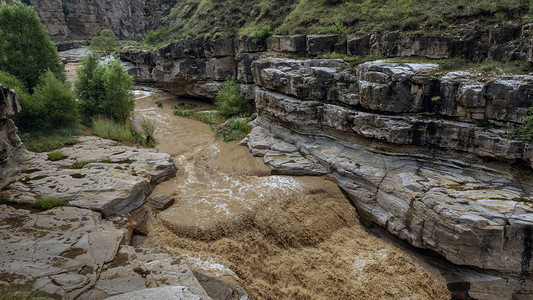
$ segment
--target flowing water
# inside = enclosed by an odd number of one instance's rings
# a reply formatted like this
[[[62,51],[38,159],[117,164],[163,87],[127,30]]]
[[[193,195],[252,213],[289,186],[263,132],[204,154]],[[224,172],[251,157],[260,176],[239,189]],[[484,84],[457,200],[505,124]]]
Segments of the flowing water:
[[[169,153],[174,159],[178,169],[176,177],[157,186],[151,196],[168,195],[175,197],[176,201],[171,207],[154,216],[144,247],[161,247],[181,253],[194,270],[225,281],[240,283],[256,299],[449,299],[444,279],[417,264],[400,250],[368,233],[359,223],[355,211],[333,182],[321,177],[273,176],[260,158],[253,157],[246,148],[234,142],[226,143],[216,139],[209,126],[200,122],[172,115],[172,106],[185,101],[162,92],[136,90],[136,118],[143,117],[152,119],[157,125],[156,137],[159,151]],[[208,110],[214,108],[210,103],[192,102]],[[157,106],[156,102],[161,102],[162,108]]]
[[[142,246],[165,248],[182,254],[193,270],[229,283],[237,283],[245,287],[254,299],[449,299],[445,281],[440,275],[416,263],[399,249],[367,232],[359,223],[355,210],[333,182],[321,177],[274,176],[260,158],[252,156],[247,147],[239,146],[237,142],[225,143],[215,137],[209,126],[197,121],[173,115],[171,107],[181,102],[190,102],[208,111],[214,108],[212,104],[181,99],[157,90],[136,89],[135,119],[145,117],[153,120],[157,126],[156,138],[158,142],[157,149],[172,156],[178,169],[175,178],[158,185],[151,196],[174,196],[176,200],[172,206],[154,216],[150,223],[148,237]],[[78,64],[69,63],[66,67],[67,77],[72,81]],[[155,103],[160,101],[162,108]]]

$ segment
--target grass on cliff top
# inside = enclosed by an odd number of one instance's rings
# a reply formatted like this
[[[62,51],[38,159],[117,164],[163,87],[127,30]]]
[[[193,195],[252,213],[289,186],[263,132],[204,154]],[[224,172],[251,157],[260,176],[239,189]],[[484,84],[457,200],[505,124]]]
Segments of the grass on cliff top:
[[[387,59],[388,62],[403,63],[434,63],[439,65],[439,69],[436,71],[448,72],[460,70],[466,70],[472,72],[480,73],[485,76],[490,76],[507,74],[518,75],[528,74],[533,71],[533,65],[529,62],[520,61],[502,62],[491,60],[487,60],[479,62],[472,62],[462,58],[457,57],[442,59],[433,59],[421,57],[399,57],[395,58]]]
[[[186,0],[177,2],[168,15],[161,23],[160,28],[150,28],[143,41],[150,45],[161,45],[173,40],[196,38],[208,38],[250,36],[267,36],[271,34],[334,33],[350,36],[373,32],[384,32],[397,30],[412,31],[444,31],[457,30],[449,25],[466,24],[484,25],[499,24],[504,22],[523,23],[533,21],[533,0],[483,0],[479,1],[457,0],[365,0],[361,1],[319,0],[293,0],[281,1],[267,0],[253,1]]]

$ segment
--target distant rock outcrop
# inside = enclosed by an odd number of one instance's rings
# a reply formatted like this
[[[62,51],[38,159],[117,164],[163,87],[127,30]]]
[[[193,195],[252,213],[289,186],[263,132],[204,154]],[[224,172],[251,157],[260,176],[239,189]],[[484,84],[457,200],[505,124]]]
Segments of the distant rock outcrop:
[[[92,1],[58,0],[47,1],[33,0],[23,0],[24,3],[35,7],[42,21],[47,27],[50,34],[54,37],[60,39],[89,39],[99,34],[102,29],[112,29],[120,39],[132,39],[136,34],[145,32],[145,13],[144,8],[145,4],[145,0],[129,0],[107,1],[100,0]]]

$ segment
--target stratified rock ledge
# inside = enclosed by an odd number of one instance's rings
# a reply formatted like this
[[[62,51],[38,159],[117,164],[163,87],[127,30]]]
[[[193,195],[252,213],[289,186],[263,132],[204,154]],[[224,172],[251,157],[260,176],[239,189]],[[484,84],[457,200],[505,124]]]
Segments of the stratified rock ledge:
[[[151,192],[155,185],[173,176],[176,172],[176,168],[170,155],[156,152],[156,150],[123,146],[117,146],[116,142],[95,137],[83,136],[78,138],[79,143],[71,147],[67,147],[60,150],[67,158],[57,161],[49,161],[46,153],[34,153],[20,166],[22,173],[9,187],[5,195],[12,200],[31,202],[38,198],[54,197],[68,201],[69,205],[95,210],[101,212],[105,215],[122,214],[127,213],[140,206]],[[72,169],[75,162],[88,163],[79,169]]]

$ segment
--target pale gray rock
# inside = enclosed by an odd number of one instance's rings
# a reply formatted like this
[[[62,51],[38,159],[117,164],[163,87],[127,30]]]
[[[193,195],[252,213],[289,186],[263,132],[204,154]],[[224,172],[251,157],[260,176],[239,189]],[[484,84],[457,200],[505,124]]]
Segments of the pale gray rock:
[[[249,137],[249,148],[265,153],[265,161],[277,172],[290,174],[294,171],[310,168],[303,162],[293,159],[292,164],[277,164],[266,158],[266,153],[274,152],[285,157],[304,153],[306,159],[312,159],[329,168],[330,176],[335,177],[356,205],[360,214],[365,220],[376,223],[415,246],[430,249],[440,253],[453,263],[507,272],[521,273],[530,271],[533,266],[530,261],[531,245],[531,225],[533,221],[533,200],[530,193],[533,189],[529,182],[515,176],[523,176],[508,172],[504,166],[494,168],[455,160],[441,153],[439,158],[418,154],[402,153],[397,150],[379,151],[368,148],[369,143],[353,139],[347,142],[322,133],[322,137],[312,136],[318,127],[309,124],[297,134],[264,119],[260,112],[259,125],[269,131],[254,128]],[[286,141],[291,141],[298,150],[291,153],[273,150],[267,146],[268,142],[259,143],[255,140],[269,140],[273,134]],[[265,136],[265,132],[270,132],[270,136]]]
[[[165,287],[162,287],[140,290],[108,298],[108,299],[113,300],[138,300],[145,299],[174,300],[178,299],[183,300],[201,300],[201,297],[191,292],[189,288],[184,286],[169,286]]]
[[[429,73],[438,68],[438,64],[419,64],[397,63],[389,63],[382,61],[366,62],[358,66],[357,72],[360,94],[360,103],[362,107],[380,112],[393,113],[420,112],[431,111],[432,105],[431,99],[435,96],[438,83],[435,77]]]
[[[71,205],[96,210],[106,215],[126,213],[140,206],[153,189],[155,185],[175,175],[176,169],[172,159],[168,154],[158,153],[152,149],[136,148],[116,145],[116,142],[95,137],[84,136],[78,138],[79,143],[71,147],[67,147],[60,150],[67,157],[62,160],[52,162],[47,159],[47,153],[35,153],[32,158],[21,164],[20,168],[25,170],[15,180],[7,196],[13,200],[31,202],[38,198],[54,197],[66,200]],[[69,168],[76,162],[89,162],[80,169],[73,169]]]
[[[18,210],[0,204],[0,237],[4,243],[0,250],[0,278],[12,285],[21,285],[34,283],[34,289],[65,299],[73,299],[94,285],[104,264],[113,260],[124,235],[123,231],[115,228],[111,222],[102,220],[100,214],[89,210],[71,207],[58,207],[42,213],[31,213],[26,210]]]
[[[305,52],[306,50],[306,35],[298,35],[284,36],[276,35],[267,39],[267,47],[269,51],[282,52],[294,53]]]
[[[113,261],[105,265],[93,289],[85,294],[88,296],[95,293],[104,293],[108,297],[122,294],[127,295],[132,292],[137,291],[164,286],[185,286],[195,295],[204,300],[211,299],[198,281],[193,273],[180,255],[176,253],[163,250],[143,248],[136,248],[129,246],[122,246]],[[85,298],[83,294],[80,298]]]

